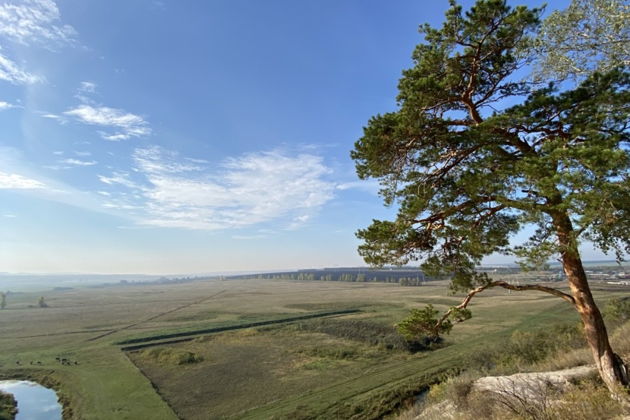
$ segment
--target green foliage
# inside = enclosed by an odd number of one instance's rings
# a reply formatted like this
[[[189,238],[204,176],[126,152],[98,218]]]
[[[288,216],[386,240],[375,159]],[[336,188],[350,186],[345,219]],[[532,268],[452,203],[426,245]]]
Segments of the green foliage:
[[[0,391],[0,420],[13,420],[17,412],[17,404],[13,396],[10,394]]]
[[[154,360],[161,364],[182,365],[200,363],[204,358],[193,352],[167,347],[162,348],[156,348],[148,350],[145,350],[141,353],[146,357]]]
[[[410,350],[409,344],[395,329],[390,326],[371,321],[354,319],[323,319],[298,324],[297,328],[306,331],[314,331],[324,333],[336,337],[343,338],[364,343],[373,346],[380,346],[392,350]]]
[[[298,352],[305,354],[309,356],[327,359],[340,360],[347,360],[356,359],[362,356],[361,352],[356,348],[345,346],[339,346],[335,347],[318,347],[302,350]]]
[[[6,305],[7,305],[6,294],[7,293],[1,292],[0,293],[0,309],[5,309]]]
[[[574,89],[563,91],[553,84],[541,89],[517,79],[515,72],[527,61],[521,52],[529,47],[539,24],[540,9],[510,8],[503,0],[480,0],[464,15],[461,7],[453,3],[442,28],[421,27],[426,39],[413,52],[414,67],[404,71],[399,84],[398,111],[372,117],[351,154],[360,178],[377,178],[382,184],[381,194],[386,204],[397,204],[398,211],[395,221],[374,220],[370,227],[358,231],[360,255],[371,265],[400,264],[423,260],[422,269],[428,275],[447,274],[452,276],[452,290],[462,290],[487,283],[490,279],[474,270],[484,257],[493,253],[515,254],[528,267],[539,267],[555,254],[566,252],[578,255],[579,240],[588,239],[606,252],[613,251],[620,257],[630,250],[630,201],[628,109],[630,77],[625,69],[619,68],[605,74],[594,74]],[[510,247],[510,238],[525,226],[535,225],[538,229],[530,239],[516,248]]]
[[[438,342],[441,335],[450,333],[454,323],[461,322],[471,318],[472,314],[468,309],[451,308],[448,317],[440,322],[438,318],[439,311],[430,304],[422,309],[412,309],[409,316],[396,325],[399,332],[409,341],[422,341],[426,338],[431,342]]]
[[[446,320],[438,325],[438,319],[439,311],[429,304],[424,309],[412,309],[409,316],[396,325],[398,331],[410,341],[422,339],[427,336],[431,341],[437,341],[442,334],[448,334],[452,328],[453,324],[450,320]]]
[[[549,77],[561,79],[569,77],[585,77],[594,71],[607,72],[620,65],[630,65],[630,4],[625,0],[573,0],[567,9],[553,12],[542,24],[534,48],[536,68],[535,77],[543,80]]]
[[[41,308],[47,308],[48,306],[49,305],[45,302],[45,298],[42,296],[41,296],[38,301],[38,306]]]

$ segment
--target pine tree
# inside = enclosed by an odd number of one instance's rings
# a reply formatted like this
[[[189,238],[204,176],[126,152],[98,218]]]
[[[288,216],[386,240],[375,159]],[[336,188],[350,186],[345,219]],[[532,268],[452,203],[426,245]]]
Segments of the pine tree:
[[[371,118],[352,153],[360,179],[379,178],[385,203],[399,205],[395,221],[378,221],[356,234],[363,241],[358,250],[367,263],[376,266],[422,260],[422,271],[428,275],[450,274],[452,289],[469,291],[463,303],[435,320],[435,330],[465,309],[475,295],[490,287],[503,287],[514,290],[539,290],[562,298],[577,310],[585,327],[585,335],[602,379],[613,392],[628,383],[627,367],[611,348],[603,319],[591,293],[577,245],[586,238],[604,251],[615,251],[619,257],[630,250],[629,105],[629,74],[621,67],[604,74],[595,73],[578,86],[562,91],[553,84],[538,90],[515,73],[525,64],[520,52],[528,49],[539,25],[540,9],[510,8],[504,0],[480,0],[466,14],[453,1],[441,29],[423,25],[424,42],[413,51],[414,67],[404,71],[399,83],[398,110]],[[539,285],[515,286],[474,270],[485,256],[496,252],[516,255],[525,266],[539,266],[553,256],[560,257],[571,293]],[[538,228],[528,242],[511,248],[510,237],[532,223]]]

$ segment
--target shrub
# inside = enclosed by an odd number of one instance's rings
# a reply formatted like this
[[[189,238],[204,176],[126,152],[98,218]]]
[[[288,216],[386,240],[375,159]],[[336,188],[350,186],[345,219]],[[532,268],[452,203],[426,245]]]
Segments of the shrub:
[[[161,364],[177,365],[194,364],[203,361],[203,358],[198,354],[188,351],[170,348],[154,348],[149,350],[145,350],[141,353],[146,357],[152,359]]]
[[[559,325],[543,330],[528,332],[515,331],[506,342],[484,349],[467,357],[467,366],[484,371],[493,371],[499,373],[511,372],[517,370],[521,370],[547,359],[552,355],[583,347],[584,341],[581,326],[577,325]]]
[[[561,420],[581,420],[604,419],[621,418],[624,413],[623,408],[620,402],[612,398],[608,389],[603,386],[592,381],[587,381],[572,387],[567,391],[557,403],[552,405],[547,411],[548,419]]]
[[[396,331],[394,327],[375,322],[355,319],[321,319],[302,323],[296,326],[299,330],[319,332],[333,336],[356,341],[376,346],[381,346],[390,350],[395,349],[409,351],[415,348],[420,349],[425,349],[426,345],[420,342],[416,343],[410,343],[401,335]]]

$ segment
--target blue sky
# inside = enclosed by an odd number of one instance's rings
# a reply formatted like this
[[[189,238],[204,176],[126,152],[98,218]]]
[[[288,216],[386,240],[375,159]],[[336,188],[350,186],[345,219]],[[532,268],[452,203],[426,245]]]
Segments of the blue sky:
[[[219,0],[210,1],[14,0],[0,3],[0,272],[197,273],[233,270],[265,270],[362,264],[353,232],[377,218],[391,217],[393,211],[382,206],[375,183],[358,181],[348,154],[370,116],[395,109],[396,84],[402,69],[411,66],[410,53],[420,40],[416,27],[424,21],[439,25],[448,1],[399,0],[395,2],[368,0],[271,1]],[[551,1],[548,10],[565,7],[568,1]],[[506,261],[494,256],[489,262]],[[587,250],[586,258],[598,256]]]

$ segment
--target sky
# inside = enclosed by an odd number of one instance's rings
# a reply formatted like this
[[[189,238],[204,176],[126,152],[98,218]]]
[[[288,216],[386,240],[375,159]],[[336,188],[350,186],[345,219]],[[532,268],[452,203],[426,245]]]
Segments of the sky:
[[[421,39],[416,28],[424,22],[440,25],[448,1],[294,0],[133,1],[113,0],[0,0],[0,272],[58,273],[62,272],[163,274],[286,269],[363,265],[354,233],[377,219],[392,218],[395,209],[383,207],[376,182],[358,180],[349,153],[371,115],[395,110],[396,85],[402,70],[411,66],[410,52]],[[566,7],[568,0],[549,1],[547,10]],[[506,263],[505,257],[492,256],[487,263]],[[587,249],[585,259],[600,257]]]

